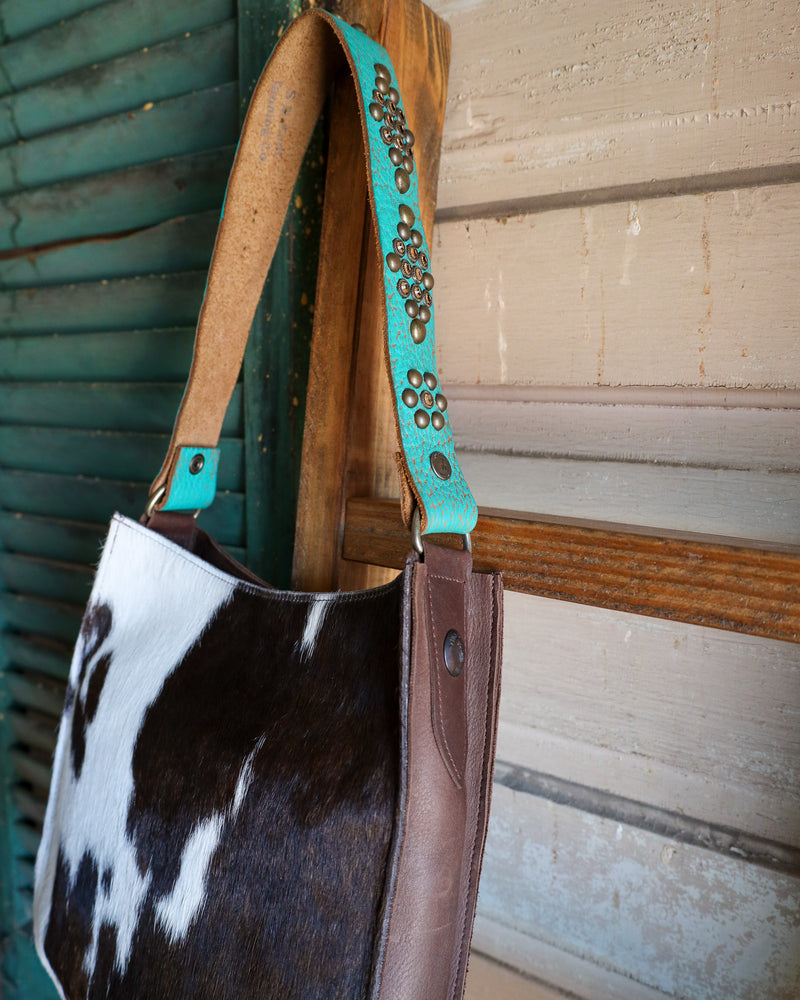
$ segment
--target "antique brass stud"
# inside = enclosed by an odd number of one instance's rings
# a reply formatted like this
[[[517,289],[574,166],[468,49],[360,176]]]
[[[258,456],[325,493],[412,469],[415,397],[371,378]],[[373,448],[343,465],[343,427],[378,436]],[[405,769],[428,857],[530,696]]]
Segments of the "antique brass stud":
[[[422,300],[423,292],[419,285],[415,284],[410,286],[410,291],[413,296],[418,302]]]
[[[418,318],[414,318],[411,324],[410,330],[412,339],[416,344],[420,344],[425,340],[427,333],[425,325]]]
[[[384,117],[384,110],[382,105],[376,102],[374,102],[369,105],[369,110],[372,117],[377,121],[381,121]]]
[[[423,276],[421,282],[426,290],[430,291],[434,286],[434,279],[432,273],[426,272]]]
[[[414,213],[410,207],[404,203],[399,206],[399,212],[401,220],[409,226],[413,226],[415,219]]]
[[[430,418],[427,412],[423,410],[417,410],[414,415],[416,425],[421,429],[425,429],[430,423]]]
[[[392,80],[390,71],[384,64],[376,63],[374,66],[374,70],[377,76],[388,81]]]
[[[389,94],[390,90],[390,85],[387,79],[378,75],[375,80],[375,88],[381,93],[385,95]]]
[[[423,237],[421,232],[417,230],[412,230],[411,233],[410,238],[413,245],[418,248],[422,245],[423,241]]]
[[[405,308],[408,315],[412,318],[416,318],[419,311],[419,307],[415,300],[409,298],[405,304]]]
[[[429,260],[427,256],[424,252],[420,251],[418,256],[420,265],[423,269],[427,270],[429,266]]]
[[[386,255],[386,264],[392,272],[396,272],[401,268],[401,264],[406,264],[408,267],[408,261],[401,261],[400,257],[393,252]]]
[[[397,284],[397,289],[400,294],[403,298],[407,298],[411,292],[411,286],[405,278],[401,278]]]
[[[393,248],[395,253],[400,257],[405,256],[406,251],[406,247],[404,242],[398,238],[393,240]]]
[[[397,226],[397,232],[400,238],[405,242],[410,241],[412,231],[410,226],[402,220]]]
[[[412,245],[408,249],[408,255],[409,259],[413,262],[417,262],[420,256],[420,251]]]
[[[430,321],[431,317],[431,312],[429,307],[423,305],[418,308],[418,315],[421,321],[426,324]]]
[[[431,293],[429,291],[425,291],[423,297],[422,301],[424,302],[426,306],[431,307],[433,301]]]
[[[434,374],[430,372],[425,372],[423,376],[424,381],[426,385],[429,389],[434,390],[437,386],[437,380]]]
[[[403,260],[401,267],[402,274],[409,279],[413,276],[413,268],[411,264],[408,260]]]
[[[389,158],[392,164],[397,167],[401,165],[403,161],[403,157],[401,153],[397,148],[393,146],[389,150]]]
[[[386,145],[391,145],[393,141],[393,132],[387,125],[383,125],[380,129],[380,134],[383,141]]]
[[[391,97],[387,96],[385,102],[385,106],[388,112],[396,119],[398,114],[398,110],[396,102],[392,101]]]
[[[415,141],[415,137],[412,131],[407,128],[403,133],[403,139],[406,146],[410,148],[414,146]]]
[[[423,277],[424,277],[422,269],[418,265],[413,268],[414,281],[418,284],[423,285]]]
[[[428,390],[424,390],[420,395],[420,398],[424,406],[429,409],[433,407],[434,401],[432,394]]]
[[[443,659],[448,673],[453,677],[457,677],[462,673],[465,662],[465,649],[463,640],[459,633],[454,629],[450,629],[445,636],[443,648]]]
[[[397,106],[400,102],[400,95],[397,89],[391,86],[388,91],[388,95],[390,100]]]
[[[440,411],[445,412],[447,408],[448,403],[446,397],[441,394],[437,394],[435,399],[436,405]]]
[[[395,181],[397,189],[401,194],[405,194],[410,189],[410,181],[409,172],[402,167],[397,167],[395,174]]]
[[[430,454],[430,464],[433,471],[440,479],[445,480],[449,479],[452,473],[452,469],[448,460],[441,452],[435,451]]]
[[[205,462],[205,458],[203,454],[199,453],[194,455],[189,464],[189,471],[191,475],[196,475],[203,469]]]
[[[403,167],[409,174],[413,173],[414,169],[414,162],[413,157],[406,153],[403,157]]]
[[[439,431],[444,427],[445,421],[444,417],[441,413],[437,411],[431,415],[431,423],[435,430]]]
[[[413,389],[407,388],[403,392],[401,397],[403,402],[407,407],[412,408],[418,403],[418,395]]]
[[[386,96],[376,89],[374,89],[372,93],[373,100],[377,103],[384,104],[386,100]]]
[[[409,383],[416,388],[418,388],[422,385],[423,377],[419,371],[415,369],[408,370],[407,376]]]

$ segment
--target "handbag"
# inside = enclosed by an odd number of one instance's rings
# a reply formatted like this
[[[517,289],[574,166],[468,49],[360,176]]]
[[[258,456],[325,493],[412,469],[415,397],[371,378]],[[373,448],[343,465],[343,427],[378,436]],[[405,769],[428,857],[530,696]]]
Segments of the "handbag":
[[[462,996],[488,818],[499,690],[503,590],[499,573],[474,574],[468,542],[478,512],[454,455],[446,403],[436,376],[430,253],[418,216],[414,144],[388,54],[362,32],[325,12],[313,9],[297,19],[281,38],[254,92],[231,175],[198,324],[192,367],[164,465],[153,483],[142,523],[114,514],[72,660],[35,880],[34,931],[38,954],[63,998],[167,998],[171,1000],[344,1000],[448,1000]],[[404,569],[390,584],[362,592],[303,593],[274,590],[238,563],[196,524],[194,515],[214,499],[220,428],[301,158],[331,81],[355,85],[386,305],[385,344],[400,447],[402,511],[414,543]],[[461,549],[431,545],[426,536],[440,531],[462,535]]]

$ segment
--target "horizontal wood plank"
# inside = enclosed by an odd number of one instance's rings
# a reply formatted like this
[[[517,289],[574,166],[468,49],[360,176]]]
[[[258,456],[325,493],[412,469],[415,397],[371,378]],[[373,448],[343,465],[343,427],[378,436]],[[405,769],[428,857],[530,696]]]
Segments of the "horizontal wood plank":
[[[70,476],[99,477],[108,480],[130,479],[144,481],[156,475],[169,444],[169,434],[122,433],[110,431],[67,430],[56,427],[0,426],[0,465],[5,469]],[[217,488],[221,491],[241,491],[244,487],[244,468],[243,445],[241,439],[224,439],[219,441],[220,459]]]
[[[792,184],[592,206],[510,217],[446,222],[436,226],[433,255],[435,312],[440,375],[443,384],[600,385],[712,386],[797,389],[800,384],[800,343],[793,297],[776,291],[792,287],[800,262],[800,185]]]
[[[0,585],[7,592],[29,595],[80,604],[88,600],[94,576],[94,570],[87,566],[72,564],[62,561],[5,552],[0,552]]]
[[[479,919],[473,941],[476,947],[543,978],[594,969],[594,981],[555,979],[560,987],[597,1000],[629,1000],[661,994],[671,997],[697,995],[697,984],[702,982],[702,995],[710,1000],[750,1000],[755,996],[786,1000],[794,996],[800,961],[796,908],[800,880],[654,834],[495,785],[479,899]],[[561,951],[561,966],[542,969],[537,963],[536,941],[554,945]],[[569,963],[571,955],[584,961]]]
[[[19,334],[85,333],[151,327],[193,325],[199,311],[205,286],[205,271],[193,271],[174,274],[158,275],[0,292],[0,332]],[[64,348],[69,349],[69,341],[64,341]]]
[[[221,86],[187,94],[108,117],[82,126],[59,130],[6,148],[0,158],[0,195],[63,182],[209,149],[235,144],[238,138],[238,88],[235,81]]]
[[[679,826],[683,816],[800,849],[800,644],[766,640],[754,636],[541,598],[505,591],[504,668],[497,757],[555,778],[628,799],[671,814]]]
[[[534,515],[503,512],[484,512],[473,534],[475,564],[478,569],[502,568],[507,589],[633,613],[800,642],[800,548],[774,549],[726,544],[712,538],[662,535],[577,522],[567,523]],[[398,501],[366,498],[348,500],[342,553],[346,559],[397,568],[403,567],[410,541],[400,521]]]
[[[55,750],[57,734],[57,725],[54,720],[47,717],[41,713],[20,708],[12,708],[6,713],[16,743],[43,751],[52,759]]]
[[[2,25],[2,34],[0,38],[4,43],[56,23],[60,20],[73,17],[107,2],[107,0],[50,0],[45,4],[33,4],[28,0],[0,0],[0,25]]]
[[[643,525],[652,529],[685,531],[800,545],[800,476],[796,473],[658,465],[641,462],[601,461],[543,458],[461,451],[459,462],[480,507],[533,511],[557,518],[576,517],[617,523]]]
[[[73,649],[72,641],[62,642],[34,634],[7,633],[3,634],[0,649],[4,658],[4,669],[11,667],[19,675],[29,672],[45,675],[65,684],[69,672]]]
[[[230,20],[217,25],[109,61],[93,63],[42,84],[0,98],[0,147],[55,130],[77,125],[125,111],[135,111],[147,103],[166,100],[179,94],[219,86],[236,79],[236,21]]]
[[[163,3],[158,0],[115,0],[93,8],[90,2],[81,6],[88,8],[75,16],[47,25],[28,37],[0,46],[0,73],[3,78],[0,94],[22,89],[76,69],[115,58],[142,48],[154,45],[190,31],[195,31],[235,17],[236,10],[234,0],[195,0],[191,3]]]
[[[0,624],[5,629],[43,636],[45,638],[74,644],[77,638],[84,607],[45,599],[5,593],[0,593]],[[15,683],[9,677],[7,684],[13,695]],[[53,713],[57,715],[61,709],[57,708]]]
[[[146,503],[149,481],[138,482],[0,469],[0,506],[12,513],[37,515],[68,521],[107,522],[116,510],[138,521]],[[224,546],[243,546],[245,537],[244,520],[244,499],[241,493],[221,492],[212,507],[200,516],[200,524]]]
[[[166,433],[171,430],[184,390],[184,383],[55,382],[0,382],[0,397],[3,401],[3,421],[5,426],[55,427],[98,431]],[[244,436],[241,386],[235,386],[220,434],[227,438]]]
[[[0,290],[27,288],[179,272],[204,271],[208,266],[219,220],[219,209],[213,209],[207,212],[173,218],[159,224],[119,235],[91,237],[56,247],[28,248],[0,253]]]
[[[234,152],[232,147],[217,149],[119,170],[99,177],[69,181],[4,197],[0,201],[0,250],[113,233],[158,224],[174,217],[220,208]]]
[[[554,196],[626,197],[633,186],[673,192],[699,178],[705,187],[734,173],[761,171],[780,176],[800,161],[796,18],[792,6],[761,0],[739,0],[719,6],[708,2],[650,6],[633,15],[628,2],[613,0],[591,11],[575,0],[551,4],[520,5],[512,0],[432,0],[431,7],[452,26],[453,48],[438,201],[439,212],[503,211]]]
[[[12,749],[9,754],[10,761],[14,769],[15,777],[19,780],[26,782],[47,794],[50,784],[50,765],[32,757],[29,753],[19,749]]]
[[[472,396],[470,387],[459,387],[455,393],[447,392],[457,452],[480,452],[527,457],[649,463],[673,466],[783,472],[800,472],[800,407],[781,407],[778,394],[772,407],[680,405],[638,405],[634,403],[508,401],[502,398],[493,400],[489,393]]]
[[[149,330],[128,330],[116,332],[70,333],[68,345],[60,334],[0,337],[0,376],[3,380],[38,381],[49,379],[64,381],[109,380],[171,381],[185,379],[191,362],[195,331],[193,326],[176,328],[160,328]]]

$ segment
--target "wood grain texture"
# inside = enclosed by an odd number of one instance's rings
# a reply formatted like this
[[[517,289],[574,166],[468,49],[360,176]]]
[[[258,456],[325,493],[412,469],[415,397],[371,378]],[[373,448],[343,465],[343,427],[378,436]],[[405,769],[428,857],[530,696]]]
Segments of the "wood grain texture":
[[[292,584],[303,589],[355,589],[380,583],[386,576],[382,570],[343,562],[339,557],[344,498],[356,492],[385,493],[397,481],[395,468],[396,432],[384,360],[382,287],[377,269],[373,227],[358,206],[365,204],[365,181],[359,180],[360,139],[354,130],[352,110],[345,99],[334,109],[339,123],[332,131],[327,175],[336,182],[327,188],[315,329],[324,332],[325,343],[316,335],[312,350]],[[421,216],[432,233],[441,125],[444,112],[449,46],[447,30],[418,0],[381,5],[358,2],[337,5],[337,12],[362,25],[387,48],[396,72],[408,120],[417,137]],[[335,257],[328,248],[350,246],[352,256],[362,261],[358,289],[341,289]],[[352,179],[344,191],[340,178],[355,178],[355,197]]]
[[[725,544],[718,539],[627,531],[577,522],[567,523],[520,513],[486,512],[479,518],[473,537],[476,569],[502,569],[507,589],[617,610],[800,642],[800,548],[768,549]],[[346,559],[401,568],[410,542],[400,522],[398,501],[360,498],[348,500],[343,551]]]
[[[591,206],[509,217],[439,223],[433,249],[437,286],[437,328],[441,381],[461,384],[717,386],[796,389],[800,384],[800,346],[794,297],[788,294],[800,266],[800,185],[784,185]]]
[[[800,971],[800,933],[796,920],[798,880],[530,796],[496,787],[487,843],[475,937],[476,947],[494,946],[492,950],[507,961],[554,980],[559,986],[596,999],[652,997],[651,991],[671,997],[703,996],[709,1000],[749,1000],[756,996],[779,1000],[793,1000]],[[536,941],[559,946],[562,968],[541,968]],[[567,980],[572,955],[594,966],[594,981]],[[586,972],[585,964],[573,963],[572,972]],[[493,941],[485,931],[496,927]]]
[[[636,8],[622,0],[591,7],[580,0],[540,3],[505,0],[434,0],[432,6],[453,28],[454,48],[439,199],[440,210],[474,215],[477,209],[503,211],[555,196],[625,198],[634,186],[665,191],[700,184],[705,190],[732,174],[754,171],[779,176],[796,169],[800,160],[796,12],[791,5],[754,0],[668,4],[659,2]]]

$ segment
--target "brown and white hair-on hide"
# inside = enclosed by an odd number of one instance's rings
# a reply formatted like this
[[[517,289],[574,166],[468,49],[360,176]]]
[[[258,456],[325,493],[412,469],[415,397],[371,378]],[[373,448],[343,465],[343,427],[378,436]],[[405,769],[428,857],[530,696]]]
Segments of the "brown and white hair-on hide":
[[[109,534],[71,668],[36,876],[34,927],[39,954],[64,998],[204,1000],[338,1000],[369,997],[373,942],[380,911],[397,792],[399,643],[403,580],[364,594],[282,595],[222,571],[144,527],[116,516]]]

